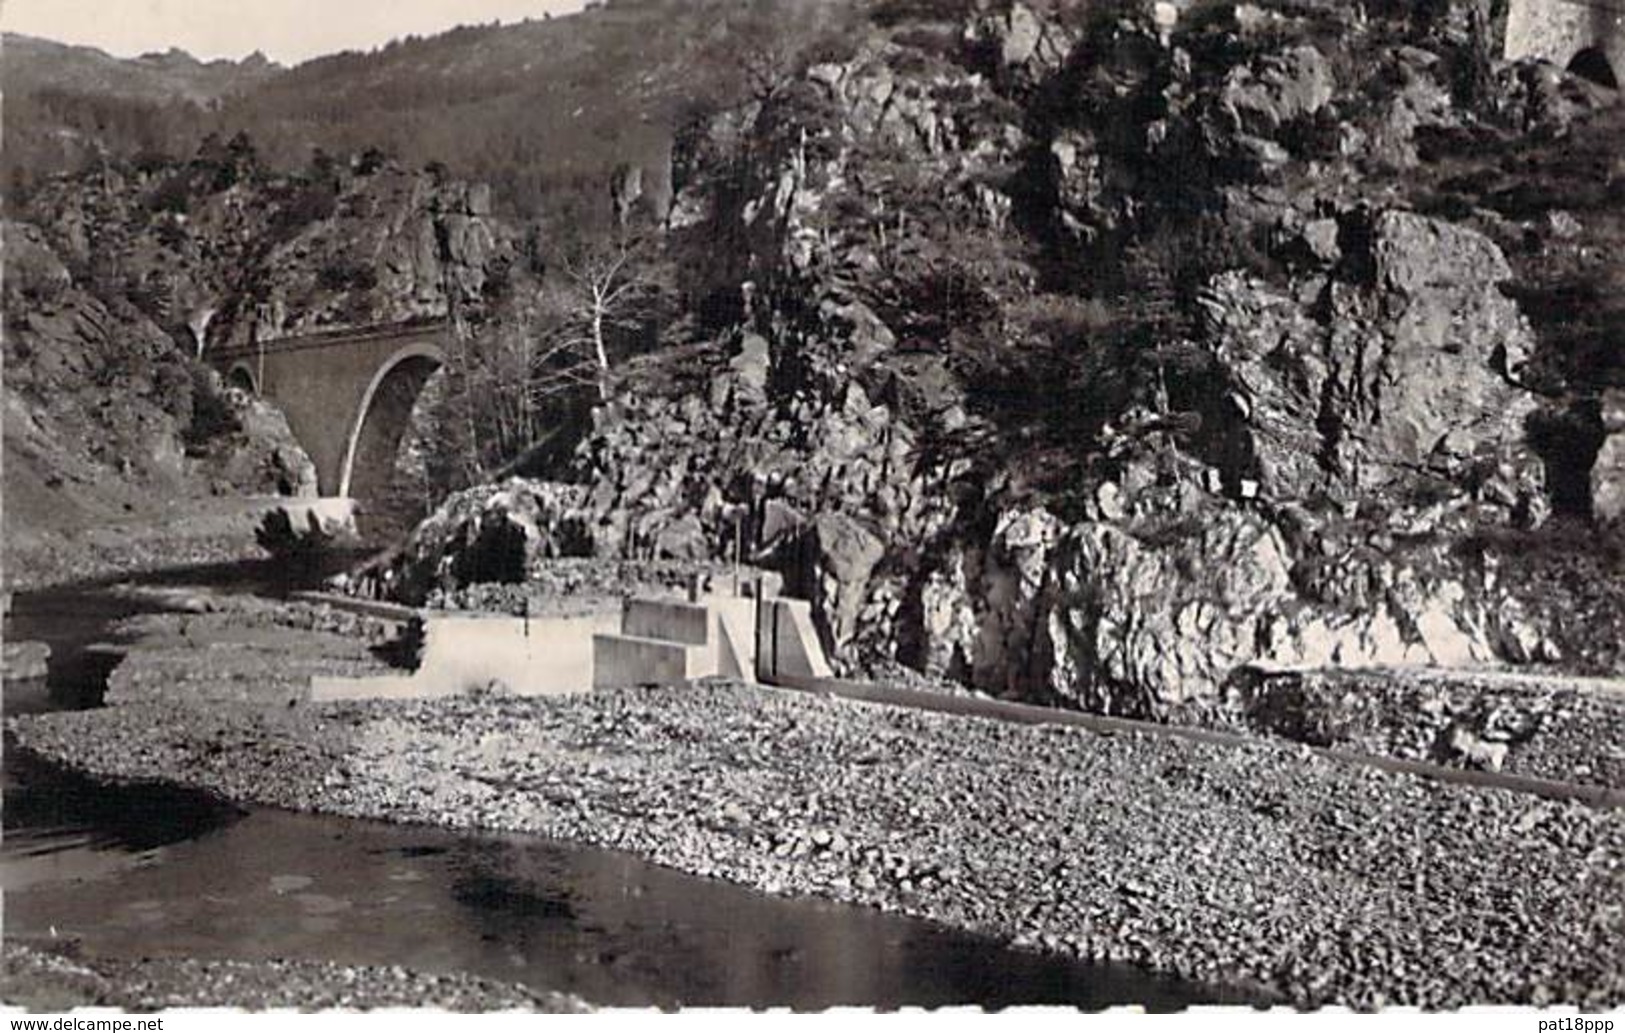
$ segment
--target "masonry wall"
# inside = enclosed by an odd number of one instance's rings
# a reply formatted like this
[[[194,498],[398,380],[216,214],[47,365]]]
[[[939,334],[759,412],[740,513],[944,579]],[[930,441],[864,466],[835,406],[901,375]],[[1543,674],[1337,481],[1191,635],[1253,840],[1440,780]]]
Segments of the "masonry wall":
[[[1509,61],[1535,57],[1566,68],[1578,52],[1590,47],[1598,47],[1608,59],[1617,78],[1625,79],[1625,4],[1615,0],[1598,0],[1584,3],[1573,0],[1511,0],[1508,14],[1504,55]]]

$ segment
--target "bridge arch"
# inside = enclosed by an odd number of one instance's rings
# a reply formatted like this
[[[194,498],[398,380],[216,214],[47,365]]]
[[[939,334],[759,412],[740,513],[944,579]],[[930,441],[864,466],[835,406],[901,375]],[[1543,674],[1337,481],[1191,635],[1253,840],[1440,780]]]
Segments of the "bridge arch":
[[[1605,51],[1599,47],[1591,46],[1579,50],[1569,62],[1567,68],[1569,72],[1610,89],[1619,90],[1620,84],[1616,70]]]
[[[418,341],[403,348],[377,369],[367,386],[352,419],[345,444],[337,494],[343,498],[369,494],[387,485],[402,438],[411,418],[413,409],[429,378],[445,364],[445,354],[433,344]]]
[[[245,362],[237,362],[230,367],[225,378],[227,386],[241,389],[256,397],[260,394],[258,383],[251,367]]]

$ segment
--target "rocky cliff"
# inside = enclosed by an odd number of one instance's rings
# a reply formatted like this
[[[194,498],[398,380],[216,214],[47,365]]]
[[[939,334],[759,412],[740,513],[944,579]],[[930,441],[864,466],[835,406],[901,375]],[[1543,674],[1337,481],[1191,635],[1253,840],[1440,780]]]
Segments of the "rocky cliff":
[[[445,317],[451,295],[472,303],[498,287],[491,281],[514,263],[516,233],[490,218],[490,191],[425,172],[410,172],[376,154],[348,161],[319,156],[301,173],[281,173],[261,165],[248,138],[240,136],[226,143],[210,138],[189,162],[106,166],[85,176],[59,178],[37,190],[28,212],[70,269],[101,296],[121,296],[194,350],[360,325]]]
[[[1617,552],[1563,530],[1616,516],[1618,415],[1595,392],[1618,374],[1518,304],[1529,283],[1562,277],[1566,254],[1607,240],[1618,214],[1618,169],[1606,170],[1596,211],[1526,210],[1490,152],[1540,139],[1582,150],[1617,126],[1613,95],[1532,65],[1495,65],[1455,12],[1377,14],[1318,4],[1193,8],[1015,3],[877,16],[873,33],[821,58],[685,142],[670,248],[695,258],[688,290],[717,314],[708,343],[605,407],[557,487],[531,489],[519,539],[534,554],[722,558],[736,541],[812,595],[828,644],[850,671],[890,660],[1008,694],[1161,717],[1218,705],[1232,673],[1247,667],[1514,663],[1617,669],[1622,597]],[[432,570],[438,544],[419,537],[405,563]],[[1589,433],[1582,460],[1560,443]]]
[[[488,219],[489,192],[425,172],[409,173],[376,155],[346,163],[319,159],[301,174],[274,173],[260,165],[246,139],[208,142],[185,163],[115,163],[40,186],[23,221],[6,225],[6,544],[14,571],[61,536],[150,513],[164,500],[242,494],[315,494],[314,470],[279,412],[222,384],[200,361],[212,348],[342,327],[445,317],[453,298],[472,309],[500,295],[517,251],[513,232]]]

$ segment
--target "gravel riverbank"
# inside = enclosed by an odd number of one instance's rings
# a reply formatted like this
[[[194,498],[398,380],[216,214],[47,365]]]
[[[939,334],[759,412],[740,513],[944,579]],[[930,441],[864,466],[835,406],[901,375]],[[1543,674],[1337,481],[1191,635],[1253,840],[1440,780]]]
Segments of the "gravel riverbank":
[[[120,621],[112,631],[120,638],[132,640],[122,660],[109,676],[105,702],[111,705],[162,699],[193,703],[236,701],[282,704],[308,699],[312,674],[354,677],[390,672],[387,658],[396,629],[390,623],[319,605],[269,602],[255,597],[172,591],[138,593],[186,612],[146,614]]]
[[[538,994],[526,988],[465,975],[426,974],[396,967],[348,966],[306,961],[209,961],[175,958],[120,960],[78,957],[74,951],[8,943],[3,952],[4,1002],[38,1012],[60,1012],[82,1007],[108,1007],[139,1011],[179,1008],[285,1008],[296,1002],[301,1011],[422,1007],[464,1012],[515,1010],[550,1012],[583,1012],[591,1009],[576,997],[555,993]]]
[[[238,499],[187,500],[187,507],[161,516],[144,515],[121,522],[111,522],[70,534],[60,534],[50,529],[16,529],[7,525],[3,550],[7,591],[21,592],[148,571],[230,563],[264,558],[265,552],[257,543],[254,532],[265,505]]]
[[[1220,719],[1188,722],[1375,755],[1625,789],[1625,681],[1486,670],[1408,669],[1290,671],[1241,677],[1233,687],[1233,708]]]
[[[1625,816],[1501,792],[1452,787],[1323,760],[1274,744],[1231,749],[1164,739],[937,715],[717,682],[685,690],[631,690],[544,701],[503,697],[269,708],[227,702],[204,709],[163,700],[21,719],[11,725],[24,746],[99,777],[172,781],[263,804],[408,822],[521,831],[623,849],[669,866],[781,893],[813,894],[910,913],[1052,950],[1140,963],[1215,985],[1262,988],[1300,1004],[1624,1003],[1625,988]]]

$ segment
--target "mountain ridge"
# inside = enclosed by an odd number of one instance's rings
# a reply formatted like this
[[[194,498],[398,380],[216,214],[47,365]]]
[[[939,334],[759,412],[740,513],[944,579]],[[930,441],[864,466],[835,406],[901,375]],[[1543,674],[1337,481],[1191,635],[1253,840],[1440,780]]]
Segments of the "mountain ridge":
[[[88,48],[8,36],[3,82],[8,99],[7,181],[16,197],[49,176],[73,170],[96,158],[191,154],[205,135],[247,132],[270,163],[291,171],[302,167],[316,147],[335,154],[380,149],[417,168],[441,161],[457,176],[487,182],[512,213],[533,220],[544,211],[544,197],[599,191],[607,171],[621,162],[653,161],[669,144],[671,132],[691,111],[732,101],[747,87],[753,53],[805,43],[836,31],[852,0],[750,0],[620,0],[566,16],[508,24],[463,26],[429,37],[406,36],[368,52],[344,51],[288,67],[248,60],[225,64],[166,54],[121,60]]]

